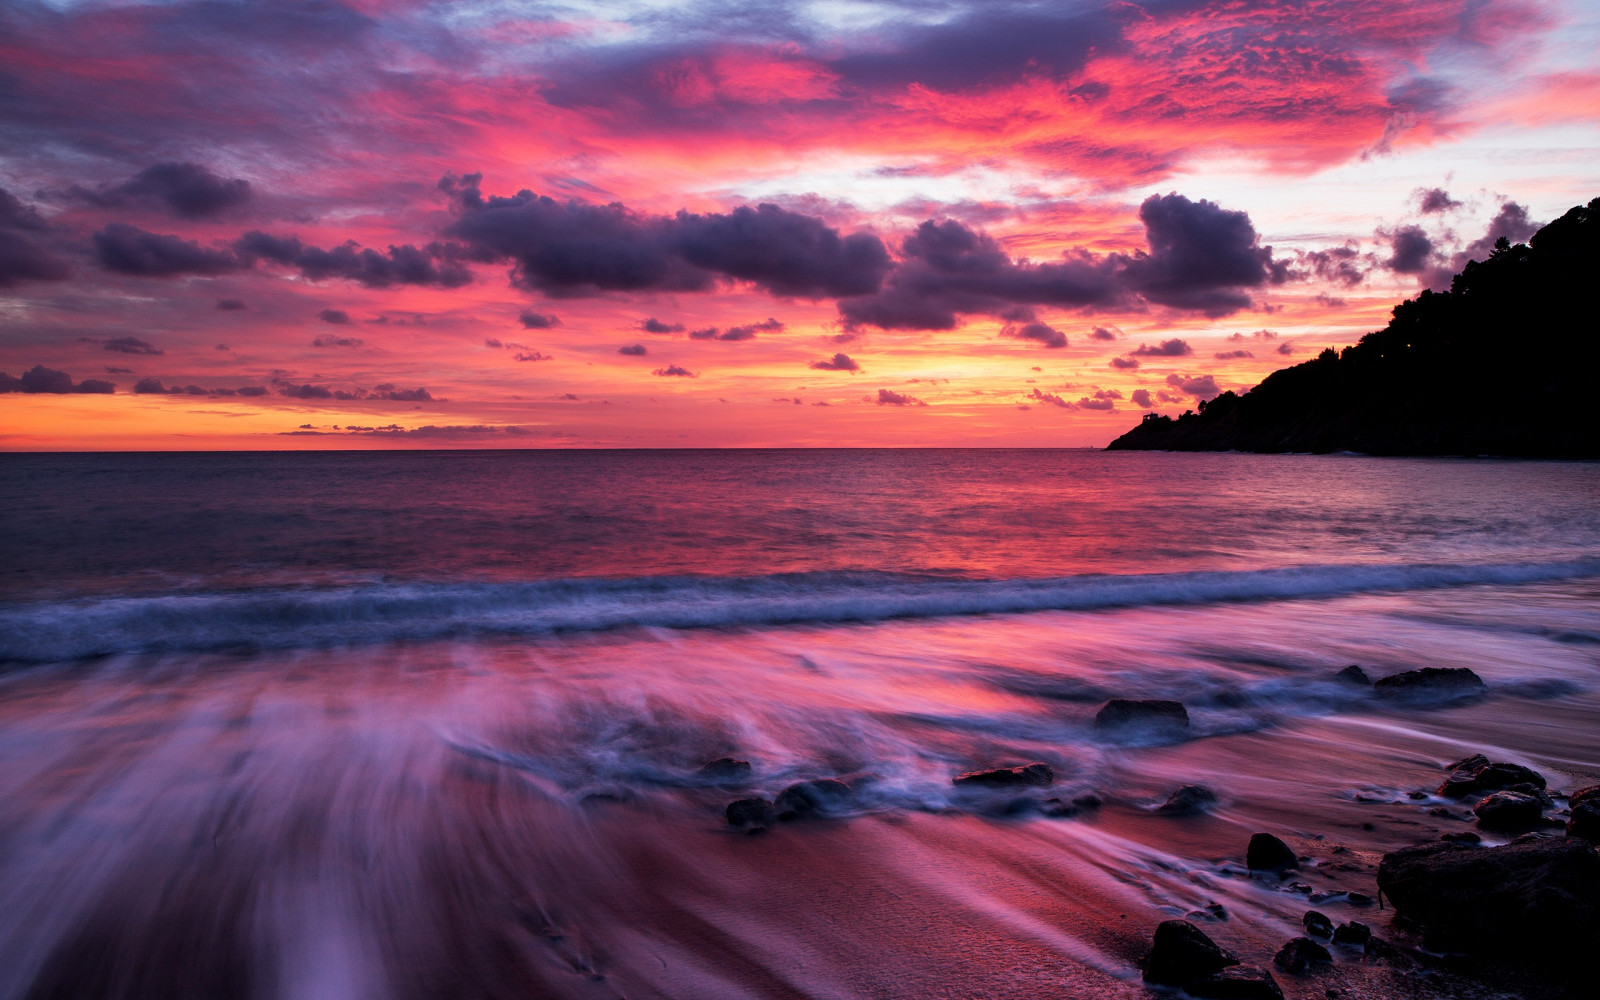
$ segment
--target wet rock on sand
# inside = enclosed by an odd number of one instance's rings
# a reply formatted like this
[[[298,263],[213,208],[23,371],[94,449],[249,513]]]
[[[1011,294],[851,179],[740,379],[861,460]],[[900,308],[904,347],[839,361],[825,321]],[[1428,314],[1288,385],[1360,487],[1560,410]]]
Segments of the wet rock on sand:
[[[1538,825],[1542,817],[1543,804],[1532,795],[1514,791],[1499,791],[1485,798],[1475,806],[1474,813],[1481,828],[1493,830],[1524,830]]]
[[[1196,785],[1184,785],[1172,792],[1164,803],[1155,809],[1159,813],[1172,816],[1186,816],[1199,815],[1207,812],[1217,803],[1217,796],[1207,787]]]
[[[1241,965],[1225,969],[1211,976],[1185,984],[1184,991],[1190,995],[1205,1000],[1284,1000],[1284,994],[1268,970],[1257,967]]]
[[[753,797],[737,800],[728,804],[725,813],[729,825],[741,827],[766,827],[773,819],[773,804],[764,798]]]
[[[1206,934],[1193,924],[1183,920],[1167,920],[1157,926],[1143,977],[1146,981],[1164,985],[1182,986],[1240,963],[1237,956],[1215,944]]]
[[[1253,871],[1268,871],[1278,873],[1299,867],[1296,854],[1280,839],[1268,833],[1257,833],[1252,835],[1247,848],[1246,861],[1247,868]]]
[[[835,779],[816,779],[790,785],[774,799],[773,810],[779,820],[789,820],[819,817],[846,811],[851,797],[851,791],[848,785]]]
[[[1458,798],[1473,794],[1494,791],[1521,784],[1527,784],[1541,790],[1547,787],[1546,780],[1541,774],[1527,767],[1507,762],[1492,762],[1479,753],[1449,765],[1451,773],[1438,789],[1438,794]]]
[[[1374,692],[1386,697],[1410,699],[1459,699],[1485,694],[1487,689],[1480,677],[1468,668],[1443,668],[1427,667],[1386,676],[1374,682]]]
[[[1363,687],[1370,687],[1372,683],[1371,679],[1359,665],[1352,664],[1336,672],[1334,678],[1346,684]]]
[[[1527,837],[1501,847],[1475,848],[1440,842],[1387,853],[1378,867],[1378,886],[1398,914],[1423,928],[1427,947],[1442,950],[1474,949],[1481,957],[1529,964],[1589,962],[1600,943],[1600,856],[1592,845],[1579,839]]]
[[[1304,936],[1291,939],[1274,956],[1274,965],[1280,969],[1293,974],[1303,974],[1316,964],[1332,964],[1332,956],[1324,946]]]
[[[1335,944],[1355,946],[1364,948],[1372,937],[1370,926],[1352,920],[1351,922],[1339,924],[1333,932],[1332,939]]]
[[[1054,771],[1049,765],[1037,762],[1022,766],[969,772],[957,776],[951,780],[956,786],[988,787],[1048,786],[1054,782]]]
[[[1142,729],[1174,731],[1186,730],[1189,726],[1189,717],[1184,705],[1178,701],[1159,700],[1111,699],[1101,707],[1095,716],[1095,727],[1098,732],[1113,734]]]
[[[734,784],[748,780],[752,772],[752,765],[747,761],[730,757],[722,757],[707,763],[697,770],[697,775],[703,779],[721,784]]]
[[[1317,910],[1307,910],[1302,919],[1302,923],[1307,933],[1316,937],[1331,938],[1335,928],[1331,918]]]
[[[1591,786],[1572,794],[1569,798],[1570,816],[1566,829],[1568,836],[1579,838],[1592,842],[1600,842],[1600,786]]]

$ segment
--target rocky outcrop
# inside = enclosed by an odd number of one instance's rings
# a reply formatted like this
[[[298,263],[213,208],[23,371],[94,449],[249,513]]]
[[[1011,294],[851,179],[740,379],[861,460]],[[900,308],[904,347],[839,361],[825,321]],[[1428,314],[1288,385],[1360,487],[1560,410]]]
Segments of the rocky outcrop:
[[[1268,833],[1255,833],[1251,838],[1247,847],[1246,862],[1248,868],[1253,871],[1265,871],[1279,873],[1298,867],[1298,860],[1294,851],[1280,839]]]
[[[1153,937],[1151,952],[1142,977],[1148,982],[1164,985],[1182,986],[1239,964],[1237,956],[1215,944],[1206,934],[1193,924],[1183,920],[1167,920],[1158,925]]]
[[[791,820],[823,817],[847,811],[852,794],[850,787],[843,782],[835,779],[815,779],[794,784],[784,789],[773,802],[773,812],[779,820]]]
[[[1325,947],[1307,937],[1293,937],[1274,955],[1273,964],[1283,971],[1298,975],[1309,971],[1315,964],[1332,964],[1332,956]]]
[[[748,828],[764,828],[773,820],[773,803],[763,798],[753,797],[737,800],[728,804],[725,811],[727,822],[732,826]]]
[[[1217,802],[1217,796],[1208,788],[1198,785],[1185,785],[1173,791],[1169,796],[1155,811],[1161,814],[1172,816],[1190,816],[1203,814],[1209,811]]]
[[[1269,971],[1258,967],[1242,965],[1228,968],[1210,976],[1185,984],[1183,990],[1191,996],[1205,1000],[1284,1000],[1284,994]]]
[[[1450,764],[1450,774],[1438,789],[1438,794],[1458,798],[1502,789],[1521,784],[1527,784],[1541,790],[1547,787],[1546,779],[1539,773],[1527,767],[1507,762],[1492,762],[1482,754],[1475,755]]]
[[[1487,694],[1486,686],[1480,677],[1470,669],[1426,667],[1385,676],[1374,682],[1374,692],[1384,697],[1406,700],[1455,700]]]
[[[1005,787],[1050,786],[1054,781],[1054,771],[1049,765],[1038,762],[1022,766],[966,772],[951,779],[956,786],[979,787]]]
[[[1111,699],[1098,710],[1095,719],[1095,729],[1102,734],[1121,735],[1145,731],[1154,732],[1180,732],[1188,729],[1190,722],[1185,706],[1178,701],[1143,699]]]
[[[1497,791],[1482,800],[1473,809],[1480,827],[1489,830],[1515,831],[1529,829],[1539,824],[1542,818],[1543,805],[1538,798],[1520,791]]]

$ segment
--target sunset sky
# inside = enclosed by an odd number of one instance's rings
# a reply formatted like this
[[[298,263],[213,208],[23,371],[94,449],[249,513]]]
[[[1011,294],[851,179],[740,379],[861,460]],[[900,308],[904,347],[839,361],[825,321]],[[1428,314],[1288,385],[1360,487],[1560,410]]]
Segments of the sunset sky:
[[[0,449],[1102,445],[1152,409],[1170,414],[1383,326],[1393,305],[1448,276],[1503,235],[1515,240],[1600,191],[1600,6],[1576,2],[920,2],[427,2],[415,0],[141,3],[0,1]],[[1530,349],[1528,331],[1507,331],[1507,350]]]

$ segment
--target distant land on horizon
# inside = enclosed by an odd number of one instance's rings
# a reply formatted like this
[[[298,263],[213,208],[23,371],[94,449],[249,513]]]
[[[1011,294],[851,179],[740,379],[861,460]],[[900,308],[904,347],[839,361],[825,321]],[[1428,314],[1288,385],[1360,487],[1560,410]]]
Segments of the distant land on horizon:
[[[1427,291],[1396,306],[1388,326],[1337,352],[1330,347],[1312,360],[1275,372],[1244,394],[1225,392],[1174,419],[1154,412],[1109,444],[1107,450],[1234,451],[1265,453],[1350,451],[1368,454],[1581,458],[1600,458],[1600,428],[1591,401],[1600,348],[1600,197],[1541,228],[1525,245],[1501,240],[1487,260],[1468,262],[1446,292]]]

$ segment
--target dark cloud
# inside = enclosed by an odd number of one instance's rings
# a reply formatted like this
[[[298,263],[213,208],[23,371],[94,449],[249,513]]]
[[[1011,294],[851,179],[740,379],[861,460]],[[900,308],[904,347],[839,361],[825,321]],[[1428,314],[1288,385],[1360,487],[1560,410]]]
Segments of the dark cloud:
[[[1106,397],[1097,397],[1088,397],[1080,398],[1075,405],[1079,408],[1092,410],[1109,411],[1115,410],[1114,399]]]
[[[639,328],[645,332],[656,334],[669,334],[683,332],[685,328],[681,323],[668,324],[654,317],[649,317],[640,323]]]
[[[1239,349],[1214,353],[1213,357],[1217,360],[1231,360],[1253,358],[1254,356],[1251,351],[1243,349]]]
[[[109,374],[132,374],[133,370],[125,367],[111,366],[107,366],[104,371]]]
[[[410,429],[398,424],[375,426],[348,425],[341,428],[336,426],[329,430],[319,430],[309,424],[303,424],[297,430],[280,432],[281,435],[328,435],[332,434],[358,436],[448,439],[470,439],[497,436],[522,437],[531,436],[534,432],[517,425],[426,425]],[[556,432],[553,436],[568,436]]]
[[[493,349],[501,349],[505,347],[505,343],[496,338],[485,338],[484,343],[485,346]]]
[[[1271,248],[1262,246],[1246,212],[1227,210],[1207,200],[1192,201],[1178,194],[1150,197],[1141,204],[1140,219],[1145,224],[1150,253],[1128,260],[1124,275],[1131,286],[1149,301],[1214,317],[1226,315],[1248,307],[1252,301],[1245,290],[1288,280],[1287,266],[1272,259]]]
[[[520,362],[535,362],[552,360],[552,356],[538,351],[524,351],[513,354],[513,360]]]
[[[50,228],[36,210],[24,204],[4,188],[0,188],[0,288],[12,287],[25,281],[61,281],[71,276],[71,270],[67,265],[39,244],[33,234],[43,234]]]
[[[632,344],[619,348],[618,353],[622,355],[633,356],[643,356],[647,354],[647,350],[643,344]]]
[[[365,345],[361,338],[343,337],[331,334],[317,335],[312,342],[312,346],[319,348],[359,348]]]
[[[336,325],[348,325],[351,321],[347,312],[337,309],[327,308],[320,311],[318,315],[323,322]]]
[[[1177,388],[1182,392],[1200,399],[1209,399],[1219,395],[1220,391],[1213,375],[1193,376],[1185,376],[1174,373],[1167,376],[1165,384]]]
[[[1285,342],[1278,345],[1274,352],[1280,355],[1288,356],[1294,354],[1294,348],[1290,343]]]
[[[1432,241],[1420,227],[1412,225],[1402,227],[1386,235],[1390,242],[1391,254],[1385,265],[1393,272],[1405,274],[1419,274],[1429,269],[1434,248]]]
[[[95,254],[102,267],[112,272],[141,277],[174,277],[187,274],[204,275],[217,275],[236,271],[246,265],[231,252],[202,248],[199,243],[176,236],[151,233],[126,223],[114,222],[92,236]]]
[[[1096,326],[1092,328],[1090,335],[1092,339],[1103,341],[1114,341],[1120,336],[1120,332],[1114,328],[1110,328],[1101,326]]]
[[[608,291],[703,291],[726,279],[747,281],[777,296],[817,298],[867,294],[878,289],[892,262],[878,237],[865,232],[843,236],[820,219],[767,204],[702,215],[681,211],[672,216],[643,215],[616,203],[601,205],[572,201],[562,202],[524,190],[511,197],[485,196],[480,192],[481,175],[443,178],[439,187],[455,199],[462,213],[447,233],[466,242],[478,259],[511,261],[516,284],[553,295],[582,296]]]
[[[114,384],[106,380],[86,379],[76,384],[68,373],[38,365],[16,378],[0,371],[0,393],[59,394],[77,393],[98,394],[109,394],[115,391]]]
[[[1455,270],[1463,268],[1467,260],[1483,260],[1489,256],[1500,239],[1504,239],[1513,244],[1525,242],[1538,230],[1539,225],[1529,219],[1527,207],[1508,200],[1501,208],[1482,237],[1470,244],[1458,254],[1453,262]]]
[[[758,332],[778,332],[784,330],[786,325],[782,322],[770,317],[766,320],[761,322],[731,327],[717,335],[716,339],[724,341],[741,341],[753,339]]]
[[[247,305],[243,300],[231,298],[225,298],[216,300],[215,308],[224,311],[239,311],[247,309]]]
[[[1146,357],[1181,357],[1193,355],[1193,348],[1185,341],[1176,337],[1161,341],[1158,345],[1152,347],[1142,343],[1129,354],[1133,356]]]
[[[1028,394],[1028,398],[1063,409],[1075,409],[1074,405],[1063,398],[1059,395],[1045,392],[1035,388]]]
[[[720,333],[720,329],[716,327],[709,327],[690,331],[689,335],[690,339],[697,340],[712,340],[717,338]]]
[[[1007,324],[1001,331],[1001,336],[1035,341],[1048,348],[1065,348],[1069,343],[1064,333],[1044,323],[1036,321],[1022,324]]]
[[[123,184],[96,190],[74,187],[67,193],[101,207],[115,208],[134,203],[160,204],[177,216],[191,219],[211,216],[246,203],[251,197],[250,184],[242,179],[224,179],[202,166],[187,162],[168,162],[150,166]]]
[[[544,314],[528,311],[520,314],[519,319],[524,329],[547,329],[562,325],[560,319],[553,314]]]
[[[1354,286],[1365,278],[1367,271],[1358,248],[1353,243],[1318,251],[1303,251],[1297,253],[1297,261],[1318,278],[1348,286]]]
[[[652,375],[663,377],[683,377],[694,378],[698,376],[693,372],[676,364],[670,364],[667,366],[653,371]]]
[[[1111,367],[1126,370],[1131,370],[1139,368],[1141,364],[1137,359],[1133,358],[1113,357],[1110,361]]]
[[[432,402],[436,400],[426,388],[403,389],[388,383],[376,385],[370,391],[361,389],[343,390],[320,385],[306,384],[297,384],[275,379],[278,393],[283,396],[307,401],[320,400],[361,401]]]
[[[1442,213],[1461,206],[1462,202],[1453,199],[1444,189],[1435,187],[1426,189],[1419,188],[1413,193],[1419,204],[1419,211],[1424,214]]]
[[[1130,395],[1131,401],[1142,408],[1148,409],[1152,408],[1155,404],[1152,400],[1149,390],[1140,388],[1133,391]]]
[[[815,361],[808,366],[812,369],[828,371],[844,371],[855,372],[860,370],[860,364],[844,353],[836,353],[831,359]]]
[[[876,401],[878,405],[911,406],[928,406],[925,402],[913,396],[899,393],[886,389],[879,389]]]
[[[111,338],[105,341],[103,346],[104,350],[120,353],[139,355],[163,355],[164,351],[145,341],[131,336]]]
[[[337,278],[354,281],[368,287],[381,288],[407,285],[455,288],[471,283],[472,276],[466,264],[467,252],[454,244],[432,243],[420,248],[412,245],[392,246],[384,253],[349,242],[328,250],[306,245],[296,237],[275,236],[259,231],[250,231],[233,244],[238,258],[248,266],[265,261],[297,269],[303,277],[315,281]]]

